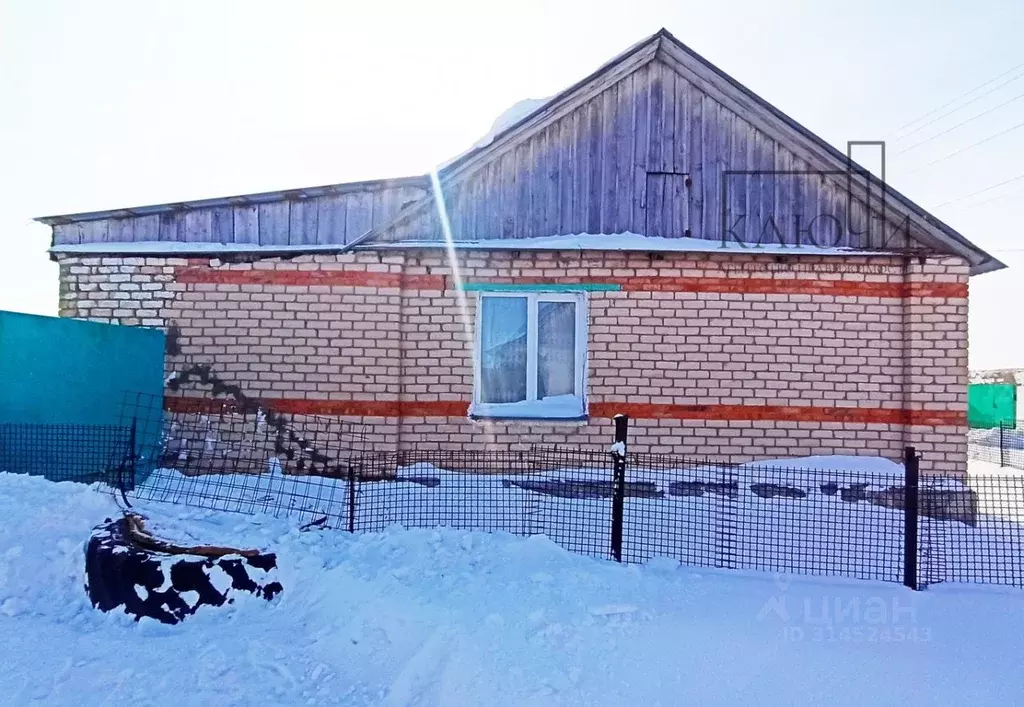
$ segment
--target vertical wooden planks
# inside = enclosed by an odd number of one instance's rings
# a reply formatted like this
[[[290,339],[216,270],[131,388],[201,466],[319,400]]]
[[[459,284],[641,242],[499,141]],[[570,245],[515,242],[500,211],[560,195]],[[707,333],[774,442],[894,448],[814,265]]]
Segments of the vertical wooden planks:
[[[500,156],[496,183],[497,193],[496,204],[498,208],[499,226],[498,238],[514,238],[515,223],[514,218],[514,211],[517,205],[516,181],[515,177],[517,164],[515,150],[509,150]]]
[[[691,237],[703,238],[702,226],[704,217],[705,203],[704,146],[704,96],[692,83],[688,85],[687,117],[689,128],[688,153],[689,173],[691,180],[691,186],[689,192],[689,227]]]
[[[257,205],[251,204],[244,204],[233,207],[234,235],[234,242],[242,244],[259,244],[259,213]]]
[[[233,211],[232,207],[224,206],[211,209],[211,221],[210,225],[211,237],[211,242],[224,243],[230,243],[234,242],[234,224]]]
[[[477,240],[485,237],[487,216],[486,211],[487,194],[486,187],[487,166],[483,165],[470,178],[472,185],[470,196],[470,202],[466,205],[468,216],[466,226],[468,239]]]
[[[344,195],[329,194],[315,199],[316,215],[316,222],[315,243],[319,245],[329,245],[336,244],[340,245],[346,243],[346,200]]]
[[[288,234],[289,222],[289,209],[290,205],[288,201],[276,201],[258,204],[259,221],[258,232],[260,245],[269,246],[287,245],[289,238]]]
[[[633,98],[633,127],[634,159],[632,180],[634,185],[632,200],[632,214],[630,231],[643,234],[646,229],[646,196],[649,149],[649,132],[651,64],[648,64],[634,73]]]
[[[467,214],[471,185],[470,181],[463,180],[462,182],[444,184],[445,206],[453,239],[459,241],[467,239]]]
[[[601,206],[603,201],[602,184],[602,132],[603,122],[600,107],[594,100],[588,103],[588,137],[589,175],[590,187],[587,194],[588,202],[586,232],[595,234],[601,232]]]
[[[791,170],[795,173],[789,178],[792,186],[791,199],[791,209],[789,222],[783,230],[786,236],[786,244],[801,245],[806,245],[809,239],[806,229],[809,217],[806,210],[808,196],[806,188],[807,184],[807,173],[809,166],[805,161],[794,154],[791,160]]]
[[[692,86],[681,76],[673,71],[674,95],[673,147],[671,164],[673,172],[689,176],[690,166],[690,133]],[[691,188],[686,186],[686,178],[673,182],[672,197],[672,211],[670,231],[673,236],[682,237],[690,228]]]
[[[725,178],[726,197],[725,210],[725,227],[730,231],[722,235],[730,242],[737,240],[747,242],[749,212],[748,197],[752,176],[745,173],[750,171],[752,144],[751,125],[730,111],[731,117],[731,141],[729,158],[725,166],[727,174]]]
[[[625,232],[633,230],[633,202],[636,197],[637,191],[635,184],[635,142],[633,138],[634,121],[633,103],[636,87],[632,75],[628,75],[616,84],[616,92],[614,126],[614,138],[618,150],[615,168],[615,179],[616,183],[614,231]]]
[[[616,233],[618,201],[616,165],[621,153],[616,128],[616,93],[613,86],[594,99],[601,112],[603,130],[598,144],[600,169],[600,195],[601,199],[600,210],[600,233]]]
[[[702,190],[704,197],[700,232],[698,237],[707,240],[714,240],[718,232],[721,218],[720,187],[720,142],[719,135],[722,128],[720,124],[720,105],[708,96],[702,95],[702,158],[701,162],[702,182]]]
[[[515,161],[512,173],[514,188],[512,206],[505,214],[512,220],[511,228],[512,238],[522,238],[526,231],[525,220],[528,216],[530,206],[529,185],[529,173],[531,162],[530,149],[528,144],[520,144],[515,149]]]
[[[100,220],[89,221],[81,223],[82,229],[81,233],[82,243],[99,243],[108,242],[108,220],[102,219]]]
[[[61,224],[53,226],[53,241],[54,245],[58,245],[79,244],[83,242],[84,224],[81,222],[70,222],[72,223]]]
[[[574,127],[576,150],[576,161],[574,167],[574,193],[573,215],[574,225],[572,231],[576,233],[583,233],[587,231],[591,187],[590,180],[590,164],[591,158],[589,150],[589,107],[585,105],[574,111]]]
[[[310,245],[316,243],[318,216],[318,205],[316,199],[298,198],[291,202],[289,212],[288,245]]]
[[[643,233],[649,236],[663,237],[667,235],[664,222],[665,198],[664,200],[667,174],[662,173],[647,173],[646,178],[646,185],[645,190],[646,194],[645,227]]]
[[[649,92],[649,108],[646,147],[647,154],[646,167],[646,172],[660,172],[665,171],[663,166],[662,151],[664,135],[663,120],[663,86],[660,71],[665,66],[658,61],[649,65],[648,70],[650,75]]]
[[[753,137],[753,169],[759,173],[752,177],[750,185],[751,194],[750,205],[750,215],[748,219],[747,242],[758,244],[769,220],[773,217],[776,179],[774,173],[774,141],[760,131],[755,131]]]
[[[531,167],[529,171],[530,193],[530,207],[529,216],[524,226],[524,236],[529,237],[540,235],[545,235],[546,214],[548,205],[546,201],[547,195],[545,187],[546,173],[547,141],[547,131],[542,130],[530,140],[531,154]]]
[[[559,147],[558,162],[559,166],[558,191],[559,212],[558,227],[558,232],[562,234],[572,234],[574,229],[573,219],[575,166],[576,150],[576,137],[574,129],[576,122],[573,114],[562,119],[559,124]]]
[[[790,241],[790,231],[792,227],[793,201],[793,177],[790,173],[793,168],[793,156],[790,150],[781,144],[776,143],[775,156],[776,184],[773,220],[763,234],[762,245],[767,245],[785,243]]]
[[[676,135],[675,128],[677,104],[675,72],[665,66],[658,64],[661,68],[662,102],[662,113],[659,130],[660,138],[660,155],[659,170],[666,172],[675,172],[675,148]]]
[[[107,238],[107,242],[120,243],[132,242],[134,239],[134,224],[132,218],[112,218],[107,220],[107,225],[108,231]]]
[[[346,244],[360,237],[370,230],[372,218],[372,196],[366,192],[354,192],[343,196],[345,203],[344,226],[344,234],[342,242]]]
[[[212,239],[211,235],[212,229],[212,217],[210,209],[196,209],[186,211],[183,216],[184,226],[184,240],[187,242],[210,242]]]
[[[545,175],[546,195],[546,219],[544,235],[556,235],[560,233],[561,213],[562,208],[560,183],[562,174],[560,160],[561,156],[565,151],[565,145],[562,138],[564,122],[560,120],[548,128],[548,142],[545,157],[545,167],[547,171]]]
[[[184,240],[181,236],[180,229],[183,224],[182,212],[177,211],[168,211],[159,214],[158,240],[162,242],[170,242]]]
[[[850,241],[848,213],[845,195],[846,191],[845,177],[837,175],[828,175],[822,182],[821,211],[830,216],[830,228],[834,229],[836,233],[833,239],[837,247],[849,247]]]

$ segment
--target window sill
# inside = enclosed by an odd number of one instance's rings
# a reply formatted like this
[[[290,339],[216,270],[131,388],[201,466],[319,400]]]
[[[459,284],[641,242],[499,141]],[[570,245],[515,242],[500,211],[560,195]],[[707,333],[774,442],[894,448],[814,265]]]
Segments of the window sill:
[[[585,414],[573,417],[526,415],[518,415],[495,413],[478,413],[470,412],[469,419],[477,421],[533,422],[568,423],[589,422],[589,416]]]
[[[583,400],[568,396],[560,396],[556,399],[503,404],[475,404],[470,408],[469,417],[474,420],[544,421],[567,422],[584,422],[589,420]]]

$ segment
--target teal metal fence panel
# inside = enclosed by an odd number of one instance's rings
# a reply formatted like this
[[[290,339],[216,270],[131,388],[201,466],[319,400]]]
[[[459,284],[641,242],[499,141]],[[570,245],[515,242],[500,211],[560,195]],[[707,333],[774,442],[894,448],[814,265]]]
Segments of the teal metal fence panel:
[[[969,384],[968,389],[968,425],[972,428],[995,428],[1005,424],[1012,424],[1017,420],[1016,403],[1016,386],[1012,384],[992,384]]]
[[[6,312],[0,312],[0,425],[5,430],[0,436],[0,471],[40,474],[56,480],[95,480],[126,455],[129,420],[121,420],[123,399],[126,391],[162,396],[163,380],[164,334],[160,330]],[[121,425],[123,432],[97,434],[98,425],[108,429]],[[140,448],[154,440],[137,439]]]

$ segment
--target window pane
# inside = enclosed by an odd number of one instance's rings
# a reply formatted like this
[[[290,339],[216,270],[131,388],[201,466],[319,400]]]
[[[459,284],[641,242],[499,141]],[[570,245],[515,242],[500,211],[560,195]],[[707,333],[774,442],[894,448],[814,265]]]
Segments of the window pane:
[[[480,340],[481,359],[480,402],[485,403],[507,403],[525,400],[527,391],[527,299],[516,297],[483,297],[481,301],[482,310]]]
[[[571,395],[575,393],[576,364],[576,335],[575,328],[576,306],[573,302],[542,302],[538,302],[538,377],[537,394],[539,398],[562,395]]]

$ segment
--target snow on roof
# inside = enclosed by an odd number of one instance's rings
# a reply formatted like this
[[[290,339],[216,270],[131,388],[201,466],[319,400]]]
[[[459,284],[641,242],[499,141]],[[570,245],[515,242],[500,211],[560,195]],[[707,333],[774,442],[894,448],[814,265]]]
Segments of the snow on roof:
[[[492,142],[497,134],[512,126],[550,101],[552,96],[538,99],[529,98],[518,101],[498,116],[493,123],[488,133],[475,142],[472,149],[483,148]]]
[[[494,121],[489,131],[475,142],[469,148],[440,164],[437,169],[440,170],[446,168],[470,153],[490,145],[500,133],[516,124],[551,101],[554,96],[537,99],[531,98],[520,100],[501,113]]]
[[[461,250],[504,250],[686,252],[781,255],[877,255],[885,253],[847,248],[773,244],[757,245],[743,244],[733,241],[706,240],[689,237],[667,238],[625,232],[616,234],[579,234],[513,239],[487,239],[454,241],[454,248]],[[263,245],[242,243],[186,242],[168,241],[142,241],[138,242],[109,242],[57,245],[48,250],[52,253],[77,254],[128,254],[149,255],[170,254],[267,253],[332,253],[346,251],[355,244],[305,245]],[[445,241],[426,240],[368,244],[356,247],[360,250],[438,249],[447,247]]]
[[[761,245],[743,244],[733,241],[707,240],[689,237],[667,238],[625,232],[614,234],[578,234],[528,238],[461,240],[453,242],[455,249],[488,250],[544,250],[585,251],[600,250],[654,252],[717,252],[786,255],[862,255],[883,254],[876,251],[868,251],[837,247],[819,247],[811,245],[781,245],[777,243]],[[373,249],[446,248],[446,241],[429,240],[366,244],[360,248]]]

